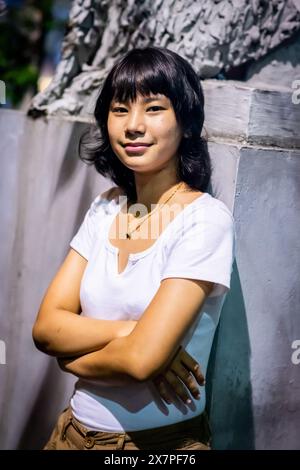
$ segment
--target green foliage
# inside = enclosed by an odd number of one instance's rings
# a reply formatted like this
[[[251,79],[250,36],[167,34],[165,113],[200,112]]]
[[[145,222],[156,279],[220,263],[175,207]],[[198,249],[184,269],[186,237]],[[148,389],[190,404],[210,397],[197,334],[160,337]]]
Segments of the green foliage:
[[[23,2],[22,7],[13,7],[7,8],[6,13],[0,17],[0,79],[5,81],[7,97],[13,106],[17,106],[20,102],[27,91],[30,90],[35,93],[37,90],[37,82],[44,52],[44,40],[46,32],[50,30],[53,26],[53,20],[51,11],[53,2],[52,0],[28,1]]]

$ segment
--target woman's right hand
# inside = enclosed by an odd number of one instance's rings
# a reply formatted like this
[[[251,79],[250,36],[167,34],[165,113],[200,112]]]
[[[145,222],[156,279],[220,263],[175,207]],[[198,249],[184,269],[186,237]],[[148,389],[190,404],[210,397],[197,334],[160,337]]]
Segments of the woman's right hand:
[[[175,394],[186,404],[192,403],[191,402],[189,391],[194,398],[199,399],[200,395],[198,384],[204,387],[205,383],[205,379],[201,371],[200,366],[181,346],[175,356],[164,372],[155,377],[153,381],[161,397],[170,405],[172,401],[172,395],[170,391],[170,387]]]

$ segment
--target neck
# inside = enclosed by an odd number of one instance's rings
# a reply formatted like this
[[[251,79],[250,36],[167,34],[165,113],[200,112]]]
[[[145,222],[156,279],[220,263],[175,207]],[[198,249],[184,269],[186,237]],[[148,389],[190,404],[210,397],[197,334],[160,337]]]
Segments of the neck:
[[[166,174],[160,170],[156,175],[135,174],[135,179],[137,198],[136,202],[145,205],[149,212],[151,209],[151,204],[157,204],[163,202],[171,193],[180,182],[176,174]]]

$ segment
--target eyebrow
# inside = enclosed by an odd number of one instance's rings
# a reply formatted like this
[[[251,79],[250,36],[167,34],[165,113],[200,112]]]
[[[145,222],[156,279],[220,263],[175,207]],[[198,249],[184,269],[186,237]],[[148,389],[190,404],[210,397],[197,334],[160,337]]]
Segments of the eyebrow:
[[[146,103],[149,103],[155,101],[159,101],[163,99],[163,97],[145,97],[143,101]]]
[[[143,100],[144,103],[149,103],[155,101],[161,101],[165,98],[163,96],[159,96],[157,97],[144,97]],[[123,101],[113,100],[112,101],[112,102],[119,103],[120,103]]]

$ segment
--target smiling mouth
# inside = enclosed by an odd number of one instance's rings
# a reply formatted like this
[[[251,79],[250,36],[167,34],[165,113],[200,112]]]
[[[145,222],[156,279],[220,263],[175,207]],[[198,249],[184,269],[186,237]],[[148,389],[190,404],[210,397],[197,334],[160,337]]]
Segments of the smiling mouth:
[[[124,148],[129,147],[148,147],[152,145],[153,144],[138,142],[130,142],[122,144]]]
[[[125,149],[126,153],[132,154],[136,154],[145,152],[152,144],[142,143],[125,143],[127,144],[123,144],[123,146]]]

